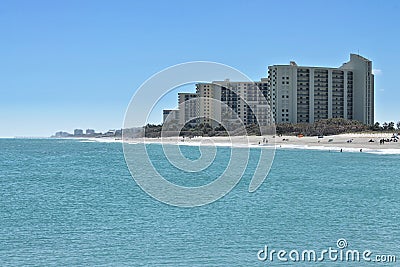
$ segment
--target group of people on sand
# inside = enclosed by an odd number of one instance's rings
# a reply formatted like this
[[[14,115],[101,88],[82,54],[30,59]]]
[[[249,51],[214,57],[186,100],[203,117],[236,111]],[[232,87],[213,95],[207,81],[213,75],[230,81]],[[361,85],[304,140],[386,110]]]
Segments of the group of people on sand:
[[[386,144],[384,143],[386,142],[398,142],[398,138],[394,138],[388,139],[390,138],[384,139],[385,138],[381,139],[380,140],[380,145]]]

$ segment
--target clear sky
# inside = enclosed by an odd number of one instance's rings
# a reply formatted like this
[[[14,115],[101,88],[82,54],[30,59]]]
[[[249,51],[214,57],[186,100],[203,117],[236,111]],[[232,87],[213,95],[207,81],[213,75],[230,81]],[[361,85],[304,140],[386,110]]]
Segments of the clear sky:
[[[94,128],[100,131],[121,127],[126,108],[134,92],[144,81],[157,72],[172,65],[188,61],[201,60],[220,62],[234,67],[256,80],[266,76],[267,66],[274,64],[287,64],[291,59],[302,65],[339,66],[349,59],[349,53],[357,53],[372,60],[376,75],[376,121],[400,121],[399,69],[400,55],[400,1],[201,1],[35,1],[1,0],[0,5],[0,136],[48,136],[59,130],[71,131],[75,128]]]

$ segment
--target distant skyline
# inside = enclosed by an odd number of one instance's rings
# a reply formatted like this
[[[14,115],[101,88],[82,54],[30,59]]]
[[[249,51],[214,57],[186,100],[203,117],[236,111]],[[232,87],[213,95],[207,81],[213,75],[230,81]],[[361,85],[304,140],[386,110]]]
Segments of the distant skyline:
[[[179,63],[201,60],[223,63],[236,68],[255,80],[267,76],[267,66],[274,64],[287,64],[292,60],[301,65],[337,67],[349,60],[349,53],[358,53],[372,61],[375,75],[375,121],[400,121],[400,113],[397,108],[400,102],[398,72],[400,37],[397,33],[400,23],[400,3],[396,1],[284,1],[223,1],[114,1],[7,1],[0,2],[0,137],[29,136],[49,136],[58,131],[72,131],[76,128],[104,131],[121,128],[125,111],[134,92],[149,77],[165,68]],[[176,91],[160,103],[160,109],[176,107]],[[161,122],[162,115],[154,110],[153,122]]]

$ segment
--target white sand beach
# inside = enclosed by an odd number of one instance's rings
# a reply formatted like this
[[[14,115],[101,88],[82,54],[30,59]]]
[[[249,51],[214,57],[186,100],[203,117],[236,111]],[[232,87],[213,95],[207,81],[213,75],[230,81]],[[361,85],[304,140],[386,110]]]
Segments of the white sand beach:
[[[205,146],[222,146],[245,147],[275,147],[278,149],[308,149],[350,152],[363,152],[381,154],[400,154],[400,142],[390,141],[383,144],[379,143],[381,139],[392,140],[393,133],[354,133],[350,134],[344,134],[320,137],[315,136],[311,137],[285,136],[253,136],[215,137],[201,137],[187,138],[179,137],[157,138],[140,138],[127,140],[128,143],[158,143],[180,145]],[[114,138],[89,138],[85,142],[122,142],[122,140],[117,140]]]

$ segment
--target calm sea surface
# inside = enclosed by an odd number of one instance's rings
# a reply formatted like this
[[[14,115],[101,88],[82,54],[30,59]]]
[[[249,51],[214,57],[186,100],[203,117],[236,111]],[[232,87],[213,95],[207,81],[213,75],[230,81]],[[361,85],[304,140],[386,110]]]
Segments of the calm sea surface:
[[[0,139],[0,266],[237,266],[304,266],[310,263],[283,263],[277,260],[261,262],[257,258],[257,252],[267,245],[271,250],[320,250],[337,247],[336,242],[340,237],[348,241],[348,249],[371,250],[373,255],[382,254],[397,255],[397,263],[388,264],[331,262],[313,263],[312,266],[400,266],[400,155],[378,155],[363,153],[337,153],[325,151],[295,150],[278,150],[269,176],[255,193],[248,193],[248,187],[255,164],[251,164],[239,184],[228,194],[217,202],[197,208],[177,208],[158,202],[142,191],[131,177],[124,160],[121,144],[113,143],[93,143],[70,140]],[[161,160],[159,145],[150,145],[148,149],[154,158],[154,164],[161,166],[161,171],[177,184],[196,186],[210,182],[210,177],[223,171],[222,167],[228,160],[229,148],[218,148],[217,159],[211,170],[205,170],[204,175],[194,176],[181,173]],[[181,152],[189,157],[199,157],[198,147],[183,147]],[[258,150],[253,148],[252,156],[257,157]]]

